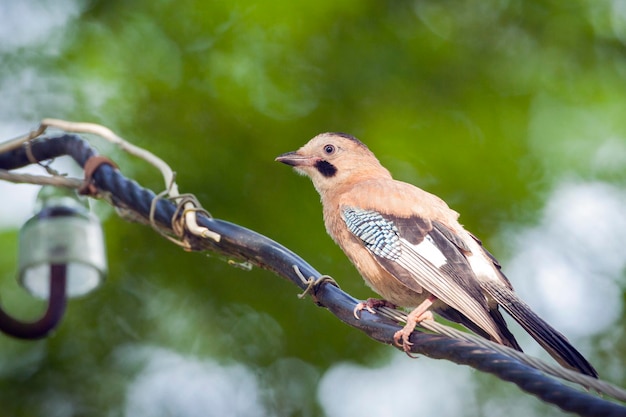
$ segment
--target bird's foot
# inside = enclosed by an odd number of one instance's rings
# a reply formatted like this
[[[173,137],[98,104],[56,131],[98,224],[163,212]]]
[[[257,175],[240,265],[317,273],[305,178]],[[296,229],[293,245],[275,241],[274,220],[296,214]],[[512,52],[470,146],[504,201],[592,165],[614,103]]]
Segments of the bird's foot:
[[[432,312],[428,310],[432,305],[432,304],[435,299],[432,295],[429,298],[408,314],[405,326],[394,334],[394,341],[397,346],[402,347],[407,354],[412,357],[414,357],[409,353],[413,344],[410,340],[410,336],[413,332],[418,324],[419,323],[425,320],[434,320]]]
[[[407,322],[403,328],[394,334],[394,341],[397,346],[401,346],[405,352],[411,356],[409,353],[411,348],[413,344],[409,339],[415,328],[419,322],[426,320],[434,320],[433,314],[429,311],[425,311],[419,318],[414,318],[409,314]]]
[[[369,298],[365,301],[357,304],[353,311],[354,316],[358,321],[360,318],[360,313],[362,310],[366,310],[372,314],[376,314],[374,308],[379,307],[388,307],[394,309],[398,306],[388,301],[380,299],[373,298]]]

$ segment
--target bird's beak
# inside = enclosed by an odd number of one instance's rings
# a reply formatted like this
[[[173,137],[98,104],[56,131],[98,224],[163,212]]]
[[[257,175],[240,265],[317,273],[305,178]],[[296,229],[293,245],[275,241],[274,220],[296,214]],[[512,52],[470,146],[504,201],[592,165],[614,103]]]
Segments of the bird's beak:
[[[313,166],[315,163],[315,158],[310,157],[301,155],[297,151],[289,152],[280,155],[274,160],[294,167],[309,166]]]

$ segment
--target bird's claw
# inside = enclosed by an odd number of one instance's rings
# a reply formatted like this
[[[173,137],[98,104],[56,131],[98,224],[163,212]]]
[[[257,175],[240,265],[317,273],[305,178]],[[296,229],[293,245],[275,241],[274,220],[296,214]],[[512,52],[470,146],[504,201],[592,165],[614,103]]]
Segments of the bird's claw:
[[[398,347],[402,347],[403,351],[411,358],[415,359],[419,356],[411,354],[411,348],[413,344],[409,339],[415,327],[414,325],[412,329],[406,326],[404,328],[398,331],[394,335],[394,342]]]
[[[405,353],[412,358],[416,358],[416,356],[411,355],[411,347],[413,344],[409,338],[419,323],[425,320],[433,320],[434,318],[432,312],[426,309],[432,305],[432,301],[431,297],[411,312],[407,317],[405,326],[394,334],[394,341],[397,346],[402,347]],[[399,343],[401,339],[402,343]]]
[[[393,338],[395,343],[398,347],[402,347],[404,351],[408,354],[413,344],[409,339],[413,331],[415,326],[414,325],[412,329],[406,326],[400,330],[395,333]]]
[[[355,307],[353,311],[353,313],[354,317],[358,320],[360,320],[360,313],[362,310],[366,310],[372,314],[376,314],[376,311],[371,307],[364,302],[359,302]]]
[[[374,298],[368,298],[366,301],[358,303],[355,307],[353,311],[354,317],[358,320],[360,320],[360,312],[365,310],[372,314],[376,314],[375,308],[378,307],[383,307],[383,306],[395,309],[396,305],[385,300],[378,299]]]

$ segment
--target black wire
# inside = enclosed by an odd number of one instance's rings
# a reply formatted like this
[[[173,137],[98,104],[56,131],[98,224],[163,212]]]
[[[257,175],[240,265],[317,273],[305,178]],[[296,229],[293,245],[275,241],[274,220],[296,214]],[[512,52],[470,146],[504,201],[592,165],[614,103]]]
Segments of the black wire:
[[[468,365],[480,371],[491,373],[501,379],[515,383],[523,390],[564,410],[584,416],[626,416],[626,407],[572,388],[511,357],[467,341],[462,341],[443,336],[415,331],[412,335],[413,352],[437,359],[446,359],[456,363]],[[285,277],[303,289],[307,287],[292,266],[297,265],[303,276],[318,278],[322,275],[295,253],[265,236],[232,223],[198,214],[198,223],[221,235],[221,239],[218,243],[207,239],[201,240],[190,236],[191,241],[204,248],[247,261]],[[400,327],[389,319],[363,311],[360,321],[354,317],[353,310],[358,301],[335,286],[325,283],[316,288],[313,295],[318,304],[324,306],[344,322],[364,332],[374,339],[383,343],[392,344],[394,334]],[[98,189],[111,193],[115,202],[127,207],[148,218],[155,193],[126,178],[116,169],[108,165],[101,165],[92,175]],[[31,142],[32,154],[40,161],[67,154],[73,157],[82,168],[88,158],[97,153],[77,135],[65,134]],[[31,164],[24,147],[0,155],[0,169],[12,169]],[[162,199],[157,202],[154,216],[156,221],[163,226],[169,227],[176,210],[175,203]]]

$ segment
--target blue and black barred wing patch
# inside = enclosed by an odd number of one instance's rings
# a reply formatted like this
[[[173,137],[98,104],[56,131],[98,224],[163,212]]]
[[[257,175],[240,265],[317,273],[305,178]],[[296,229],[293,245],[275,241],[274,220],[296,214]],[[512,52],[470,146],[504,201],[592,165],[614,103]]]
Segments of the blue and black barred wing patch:
[[[399,231],[395,223],[384,218],[380,213],[373,211],[362,210],[351,208],[345,208],[342,212],[342,216],[350,232],[362,240],[365,246],[375,255],[390,260],[396,260],[401,254],[401,249]]]

